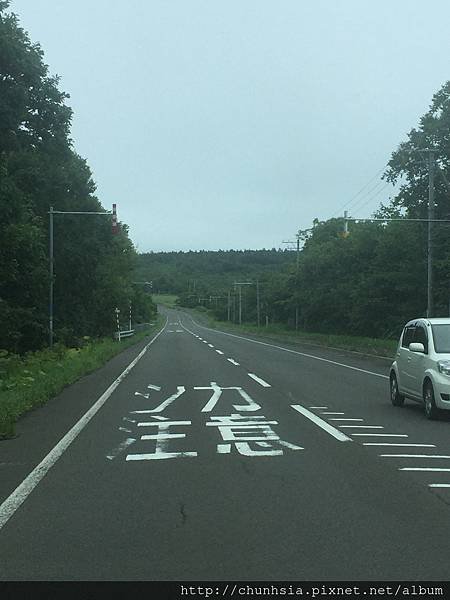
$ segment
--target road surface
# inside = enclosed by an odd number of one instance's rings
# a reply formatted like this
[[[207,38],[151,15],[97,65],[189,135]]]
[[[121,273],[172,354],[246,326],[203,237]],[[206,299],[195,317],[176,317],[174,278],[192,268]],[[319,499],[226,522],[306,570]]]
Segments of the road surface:
[[[404,408],[393,408],[388,400],[388,361],[345,352],[308,346],[301,348],[208,330],[181,311],[162,309],[167,318],[166,326],[122,380],[115,381],[144,345],[128,350],[19,422],[19,437],[0,443],[0,580],[398,580],[448,580],[450,548],[450,420],[427,421],[420,406],[407,402]],[[94,404],[97,410],[90,420],[79,421]],[[74,427],[71,443],[57,444]]]

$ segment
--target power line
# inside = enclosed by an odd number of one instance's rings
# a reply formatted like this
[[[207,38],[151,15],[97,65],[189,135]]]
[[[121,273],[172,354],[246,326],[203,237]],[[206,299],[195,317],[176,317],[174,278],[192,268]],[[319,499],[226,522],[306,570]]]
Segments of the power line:
[[[358,192],[348,200],[334,216],[338,216],[342,213],[343,209],[348,207],[366,188],[370,186],[370,185],[374,180],[378,178],[385,169],[385,166],[383,166]]]

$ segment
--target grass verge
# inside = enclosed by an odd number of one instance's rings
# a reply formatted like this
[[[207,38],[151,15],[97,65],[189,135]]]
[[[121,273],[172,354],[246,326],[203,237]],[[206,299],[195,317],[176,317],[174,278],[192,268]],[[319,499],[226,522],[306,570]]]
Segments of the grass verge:
[[[98,369],[114,356],[152,334],[159,329],[163,322],[163,318],[159,314],[154,324],[138,332],[135,336],[118,341],[108,338],[93,340],[85,338],[85,345],[81,348],[69,348],[59,345],[55,346],[53,350],[48,349],[28,354],[23,357],[8,354],[4,351],[0,351],[0,440],[13,437],[15,433],[15,424],[20,417],[30,410],[42,405],[48,400],[56,395],[65,387],[74,382],[82,376]]]
[[[393,358],[397,347],[397,340],[364,337],[358,336],[317,333],[293,330],[278,324],[272,324],[266,327],[247,324],[240,325],[214,319],[211,314],[193,309],[190,314],[197,315],[204,321],[206,316],[208,325],[211,329],[218,329],[232,333],[246,333],[251,335],[276,341],[297,344],[306,344],[350,351],[378,357]]]

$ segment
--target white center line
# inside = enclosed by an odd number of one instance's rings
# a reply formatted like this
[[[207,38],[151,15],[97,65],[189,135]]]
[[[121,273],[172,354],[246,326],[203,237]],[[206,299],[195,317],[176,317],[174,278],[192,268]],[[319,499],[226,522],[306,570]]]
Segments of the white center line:
[[[218,330],[213,330],[197,323],[190,317],[194,324],[203,329],[216,333],[244,340],[253,343],[273,348],[309,358],[330,364],[341,367],[364,373],[385,379],[389,379],[389,376],[341,363],[306,353],[286,348],[265,342],[259,341]]]
[[[353,440],[337,429],[304,407],[300,405],[291,405],[293,409],[297,411],[317,425],[321,428],[339,441],[346,442]]]
[[[219,354],[221,355],[225,354],[221,351],[216,349],[215,351]]]
[[[248,373],[249,378],[250,377],[262,386],[265,387],[270,387],[272,386],[265,381],[254,374],[252,373]]]
[[[240,363],[236,362],[235,360],[231,358],[227,358],[227,360],[231,363],[236,366],[240,366]]]

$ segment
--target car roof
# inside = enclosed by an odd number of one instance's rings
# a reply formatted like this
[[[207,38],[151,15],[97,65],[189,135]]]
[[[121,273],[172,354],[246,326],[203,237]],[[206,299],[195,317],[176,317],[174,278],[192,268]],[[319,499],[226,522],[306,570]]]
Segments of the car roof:
[[[413,319],[408,322],[405,326],[409,326],[419,322],[431,325],[444,324],[450,325],[450,318],[440,317],[431,318],[419,317],[420,318]]]

